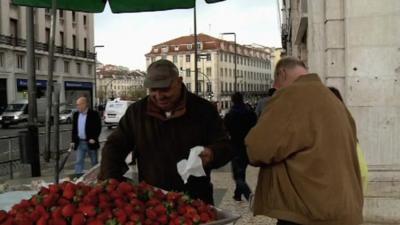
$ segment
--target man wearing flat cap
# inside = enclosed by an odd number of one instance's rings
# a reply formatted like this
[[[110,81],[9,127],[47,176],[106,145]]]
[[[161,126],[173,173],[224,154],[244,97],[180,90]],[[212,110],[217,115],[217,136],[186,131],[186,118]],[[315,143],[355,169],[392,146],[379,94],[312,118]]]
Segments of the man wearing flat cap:
[[[149,91],[149,96],[131,105],[121,120],[118,127],[109,137],[102,151],[101,168],[99,176],[100,180],[111,178],[123,179],[123,175],[128,169],[125,159],[129,153],[133,152],[137,160],[139,180],[169,191],[180,191],[188,193],[192,198],[199,198],[209,203],[213,204],[213,189],[210,179],[211,170],[225,165],[231,158],[232,153],[229,144],[227,134],[224,129],[222,121],[215,107],[209,102],[187,91],[177,68],[173,63],[167,60],[159,60],[154,62],[148,67],[144,85]],[[187,159],[191,148],[202,145],[204,149],[200,154],[206,176],[200,177],[190,176],[185,185],[177,170],[177,163],[183,159]]]

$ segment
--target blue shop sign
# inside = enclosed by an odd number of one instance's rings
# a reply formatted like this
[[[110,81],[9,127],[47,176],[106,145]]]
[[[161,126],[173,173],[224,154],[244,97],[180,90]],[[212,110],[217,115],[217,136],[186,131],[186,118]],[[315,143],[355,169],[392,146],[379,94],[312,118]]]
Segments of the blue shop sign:
[[[28,80],[26,79],[17,79],[17,87],[27,87],[28,85]],[[36,80],[36,86],[42,88],[46,88],[47,86],[47,80]]]
[[[82,82],[70,81],[66,81],[65,84],[65,88],[68,89],[76,89],[74,88],[83,89],[92,89],[92,83],[90,82]]]

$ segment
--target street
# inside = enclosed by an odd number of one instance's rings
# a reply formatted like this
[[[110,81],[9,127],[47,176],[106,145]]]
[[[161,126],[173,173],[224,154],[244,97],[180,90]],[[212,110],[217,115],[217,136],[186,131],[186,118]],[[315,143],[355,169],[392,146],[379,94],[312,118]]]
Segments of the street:
[[[26,124],[21,124],[15,125],[7,129],[0,129],[0,176],[8,176],[10,172],[10,165],[7,161],[12,160],[19,159],[20,157],[18,136],[18,132],[25,129]],[[67,150],[71,141],[71,124],[61,124],[60,127],[60,150],[63,151]],[[39,148],[41,153],[43,153],[45,146],[46,141],[45,136],[45,127],[39,127]],[[112,131],[112,129],[108,129],[107,127],[103,126],[102,132],[99,138],[100,142],[104,142],[108,136]],[[19,162],[13,162],[13,170],[16,171],[21,170],[22,166]],[[54,133],[52,139],[54,141]],[[50,150],[53,151],[54,147]],[[54,144],[52,141],[52,147]]]

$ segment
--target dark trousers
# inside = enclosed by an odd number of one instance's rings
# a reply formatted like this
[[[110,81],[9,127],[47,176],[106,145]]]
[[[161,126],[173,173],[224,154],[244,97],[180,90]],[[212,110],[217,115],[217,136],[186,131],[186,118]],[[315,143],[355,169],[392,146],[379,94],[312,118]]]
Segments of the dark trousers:
[[[282,220],[278,220],[277,225],[302,225],[300,224],[299,224],[287,221]]]
[[[248,201],[251,191],[247,183],[246,182],[246,169],[248,165],[248,161],[247,156],[235,156],[232,160],[231,164],[232,166],[232,171],[234,180],[236,184],[236,187],[234,193],[234,198],[240,199],[242,194]]]

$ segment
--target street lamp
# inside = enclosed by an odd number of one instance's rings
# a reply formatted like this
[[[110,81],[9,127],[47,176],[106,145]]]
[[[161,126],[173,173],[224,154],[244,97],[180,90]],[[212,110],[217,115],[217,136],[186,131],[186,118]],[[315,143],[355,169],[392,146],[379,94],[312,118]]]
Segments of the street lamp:
[[[211,86],[212,84],[211,81],[208,76],[202,72],[198,71],[197,72],[207,79],[208,83],[210,83]],[[213,94],[212,90],[212,86],[210,88],[209,94],[210,102]],[[197,71],[188,70],[190,71],[188,72],[194,73]],[[182,72],[184,71],[182,67],[180,69],[181,73]],[[204,81],[204,78],[203,79]]]
[[[97,95],[98,97],[97,88],[97,55],[96,48],[102,48],[105,46],[103,45],[95,45],[94,47],[93,45],[94,53],[94,62],[95,60],[94,65],[94,103],[96,103],[97,105]],[[92,104],[94,105],[96,104]]]
[[[236,92],[237,88],[237,48],[236,37],[236,33],[234,32],[223,32],[225,33],[221,33],[221,35],[233,35],[234,37],[234,41],[235,55],[234,60],[235,58],[234,65],[234,92]]]

